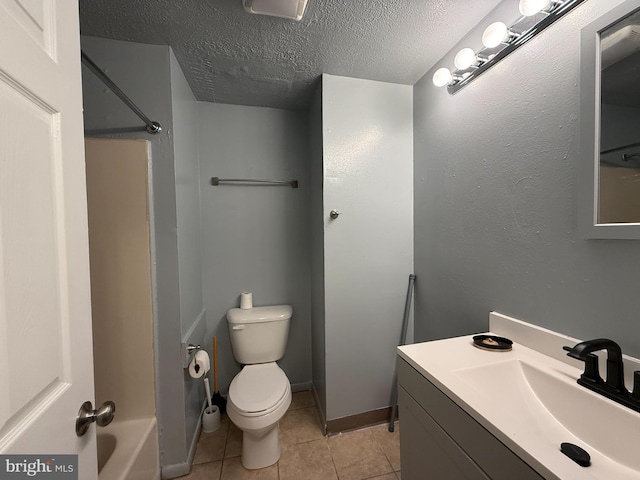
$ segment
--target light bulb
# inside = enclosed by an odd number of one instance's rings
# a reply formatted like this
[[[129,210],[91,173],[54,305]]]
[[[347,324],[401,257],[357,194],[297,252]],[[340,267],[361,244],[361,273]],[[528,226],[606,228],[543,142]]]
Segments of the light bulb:
[[[549,8],[553,0],[520,0],[519,4],[519,8],[520,12],[523,16],[532,16],[536,14],[541,11],[545,10]]]
[[[450,83],[452,79],[452,75],[449,69],[443,67],[435,71],[433,78],[433,82],[435,86],[440,87],[444,86]]]
[[[489,48],[493,48],[507,41],[509,37],[509,30],[507,26],[502,22],[495,22],[488,26],[485,30],[482,36],[482,42],[485,47]]]
[[[472,48],[464,48],[455,55],[454,63],[457,69],[461,70],[465,70],[467,69],[476,63],[476,55]]]

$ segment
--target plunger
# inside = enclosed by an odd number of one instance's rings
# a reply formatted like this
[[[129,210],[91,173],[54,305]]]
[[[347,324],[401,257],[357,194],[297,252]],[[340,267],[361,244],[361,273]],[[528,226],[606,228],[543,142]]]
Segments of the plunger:
[[[218,407],[221,413],[224,413],[226,410],[226,399],[219,393],[218,386],[218,374],[217,351],[217,338],[215,335],[213,338],[213,362],[214,384],[214,392],[212,398],[212,403]]]

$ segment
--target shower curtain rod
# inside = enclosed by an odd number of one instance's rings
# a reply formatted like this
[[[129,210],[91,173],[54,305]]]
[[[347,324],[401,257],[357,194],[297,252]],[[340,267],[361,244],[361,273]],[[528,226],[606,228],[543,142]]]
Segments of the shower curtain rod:
[[[162,127],[160,123],[150,120],[142,111],[98,66],[84,51],[81,51],[81,59],[83,64],[88,68],[124,103],[145,123],[146,127],[135,127],[119,129],[93,131],[95,133],[122,133],[140,131],[144,131],[154,135],[160,133]]]

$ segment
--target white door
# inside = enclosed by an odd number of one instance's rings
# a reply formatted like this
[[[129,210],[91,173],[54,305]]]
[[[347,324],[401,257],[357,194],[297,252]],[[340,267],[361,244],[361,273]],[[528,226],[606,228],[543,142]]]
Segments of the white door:
[[[93,401],[93,371],[81,87],[78,6],[75,0],[0,0],[0,454],[79,454],[79,478],[97,479],[94,425],[84,437],[75,436],[75,419],[79,408],[85,400]]]

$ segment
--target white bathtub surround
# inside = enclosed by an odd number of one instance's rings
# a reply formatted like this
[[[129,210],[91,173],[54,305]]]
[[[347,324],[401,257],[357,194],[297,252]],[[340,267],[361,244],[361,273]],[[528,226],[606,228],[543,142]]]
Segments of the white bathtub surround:
[[[110,399],[117,405],[113,423],[98,430],[100,480],[129,480],[159,478],[159,464],[158,435],[156,424],[153,305],[153,295],[149,216],[148,173],[149,143],[141,140],[109,139],[85,139],[90,248],[95,386],[96,405]]]
[[[640,479],[640,459],[635,451],[640,440],[640,414],[576,384],[584,369],[583,364],[566,356],[562,345],[572,346],[581,341],[492,312],[490,318],[491,334],[507,337],[514,341],[513,350],[506,352],[480,350],[472,345],[472,335],[399,347],[399,355],[505,445],[546,479]],[[570,442],[582,447],[590,454],[592,465],[587,468],[580,467],[559,452],[561,442]],[[640,361],[625,356],[625,369],[628,374],[640,368]],[[601,367],[601,375],[605,376],[605,369]]]
[[[99,480],[160,480],[160,474],[157,423],[155,418],[114,422],[108,426],[99,430],[97,440],[98,446]]]

